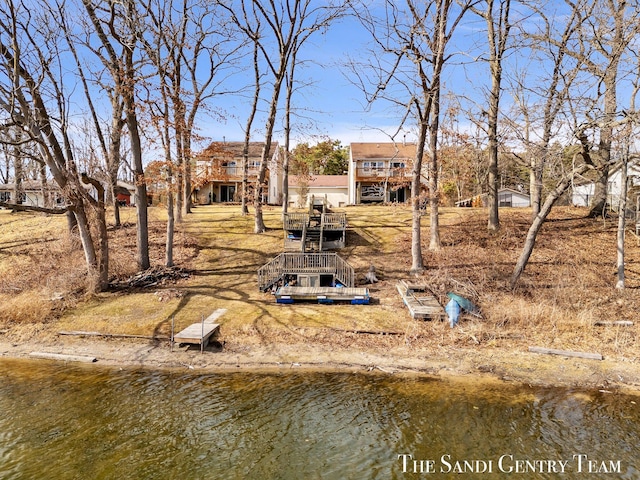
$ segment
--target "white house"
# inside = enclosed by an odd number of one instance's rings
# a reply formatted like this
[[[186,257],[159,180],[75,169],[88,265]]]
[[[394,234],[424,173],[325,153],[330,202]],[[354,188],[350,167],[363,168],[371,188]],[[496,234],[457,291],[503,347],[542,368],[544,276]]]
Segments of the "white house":
[[[530,206],[530,197],[528,194],[509,188],[502,188],[498,190],[498,207],[526,208]],[[456,202],[457,207],[488,207],[488,194],[482,194]]]
[[[312,197],[316,199],[322,198],[326,198],[327,206],[334,208],[346,206],[349,200],[349,190],[348,175],[313,175],[310,179],[301,178],[292,174],[289,178],[289,205],[293,207],[306,207]]]
[[[572,204],[575,206],[590,207],[593,199],[595,188],[595,182],[583,180],[574,182],[572,190]],[[620,196],[622,189],[622,174],[620,166],[610,172],[607,187],[607,203],[617,208],[620,200]],[[628,189],[640,186],[640,167],[637,163],[628,166]]]
[[[530,206],[530,196],[527,194],[514,189],[506,188],[502,188],[498,190],[498,207],[505,207],[524,208]]]
[[[8,203],[19,203],[25,206],[40,207],[44,207],[52,204],[59,205],[65,203],[57,186],[51,182],[47,182],[44,186],[40,181],[32,180],[24,180],[20,185],[18,194],[19,198],[15,199],[15,191],[16,187],[14,183],[4,184],[0,184],[0,201]],[[48,197],[46,200],[45,195]]]

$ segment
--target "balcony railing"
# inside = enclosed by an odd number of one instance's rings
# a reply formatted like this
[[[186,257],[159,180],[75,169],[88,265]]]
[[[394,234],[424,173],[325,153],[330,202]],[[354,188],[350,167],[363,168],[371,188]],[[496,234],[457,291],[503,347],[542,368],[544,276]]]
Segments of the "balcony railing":
[[[218,179],[222,180],[231,179],[241,179],[243,175],[243,170],[242,166],[225,166],[221,167],[217,167],[197,168],[196,172],[196,176],[205,176],[212,179]],[[248,178],[256,178],[260,171],[259,167],[251,167],[247,169],[247,174]]]
[[[382,179],[387,178],[406,178],[411,176],[411,169],[407,168],[396,167],[376,168],[366,168],[360,167],[356,169],[356,175],[358,179],[363,178],[378,178]]]

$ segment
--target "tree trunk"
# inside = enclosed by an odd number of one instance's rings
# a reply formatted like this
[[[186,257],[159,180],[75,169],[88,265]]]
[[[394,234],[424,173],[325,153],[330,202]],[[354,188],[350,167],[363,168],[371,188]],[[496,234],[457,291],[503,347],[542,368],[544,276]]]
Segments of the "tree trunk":
[[[262,210],[262,201],[263,191],[265,183],[267,166],[271,149],[273,132],[276,118],[278,101],[282,83],[284,76],[283,68],[276,77],[273,89],[273,93],[271,101],[269,114],[266,125],[265,143],[261,158],[261,163],[259,172],[255,187],[254,198],[255,220],[254,229],[254,233],[263,233],[266,229],[264,222]]]
[[[573,178],[586,172],[590,167],[587,165],[583,165],[573,172],[563,178],[551,193],[547,197],[540,211],[532,223],[528,231],[523,250],[517,262],[512,275],[510,284],[513,289],[525,268],[533,251],[538,233],[556,201],[570,186]]]
[[[255,89],[250,112],[247,121],[245,129],[245,134],[243,150],[243,167],[242,186],[241,213],[243,216],[248,215],[249,211],[247,202],[248,202],[249,191],[248,186],[248,157],[251,132],[252,125],[254,121],[260,97],[260,92],[261,88],[260,81],[260,73],[258,60],[259,48],[258,42],[254,42],[253,61],[254,59],[254,73]]]
[[[441,242],[439,232],[439,202],[438,179],[438,135],[439,131],[440,93],[439,85],[436,85],[431,112],[431,120],[429,129],[430,133],[430,142],[431,158],[429,164],[429,193],[430,215],[430,240],[429,249],[433,251],[437,251],[441,249]],[[433,79],[434,84],[439,80]],[[439,74],[435,78],[439,78]]]
[[[167,224],[166,241],[165,262],[165,266],[170,267],[174,266],[173,252],[174,240],[174,226],[175,222],[174,217],[174,197],[173,192],[169,188],[167,199],[167,213],[168,217]]]
[[[130,138],[133,162],[133,171],[135,180],[136,200],[137,222],[137,262],[139,270],[145,270],[150,268],[148,232],[148,205],[147,192],[142,160],[142,151],[138,128],[138,123],[134,108],[134,99],[130,98],[127,102],[126,107],[126,116],[128,129],[130,133]]]
[[[602,128],[600,129],[599,156],[601,164],[601,173],[595,184],[594,195],[594,202],[588,216],[593,218],[606,215],[607,200],[609,173],[611,160],[611,153],[613,137],[613,123],[617,114],[617,73],[619,60],[614,59],[606,70],[603,81],[605,86],[604,99],[604,120]]]
[[[191,168],[191,137],[192,133],[190,128],[185,133],[182,148],[183,149],[182,162],[183,168],[178,172],[179,180],[182,176],[182,181],[178,181],[178,185],[183,187],[182,194],[182,209],[185,215],[191,214],[192,209],[191,192],[192,188],[191,175],[192,175]]]
[[[19,148],[17,146],[13,146],[14,170],[14,183],[13,200],[16,205],[20,205],[23,203],[22,196],[23,165],[23,160],[19,152]],[[20,142],[20,137],[15,140]]]
[[[488,226],[489,230],[498,230],[500,226],[499,217],[498,188],[498,151],[497,128],[499,109],[500,81],[500,74],[496,72],[492,74],[492,88],[490,96],[488,119],[488,206],[489,213],[488,222]]]
[[[609,165],[604,164],[599,175],[594,184],[594,191],[593,202],[588,216],[594,218],[606,216],[607,197],[609,173]]]
[[[628,183],[628,155],[623,158],[621,169],[621,192],[619,202],[619,212],[617,238],[617,277],[616,288],[622,291],[625,287],[625,240],[626,218]]]
[[[421,204],[423,199],[421,197],[421,178],[422,162],[426,140],[427,127],[425,126],[426,121],[420,121],[418,140],[416,147],[416,154],[413,168],[411,189],[412,201],[412,240],[411,244],[412,262],[410,272],[415,274],[420,273],[424,270],[424,265],[422,256],[421,235]]]
[[[532,218],[536,217],[540,211],[542,200],[543,168],[544,169],[546,153],[540,159],[534,151],[531,161],[530,180],[530,195],[532,211]],[[548,144],[547,147],[542,148],[548,148]]]

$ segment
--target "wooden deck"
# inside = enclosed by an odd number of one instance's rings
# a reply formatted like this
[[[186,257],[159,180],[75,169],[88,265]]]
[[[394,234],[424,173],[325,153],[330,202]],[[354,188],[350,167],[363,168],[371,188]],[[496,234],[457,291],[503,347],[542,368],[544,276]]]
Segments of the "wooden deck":
[[[173,341],[177,343],[192,344],[200,344],[202,349],[207,346],[210,339],[219,329],[220,325],[214,322],[226,312],[226,309],[217,309],[208,317],[200,322],[191,324],[173,337]]]
[[[417,319],[430,319],[441,320],[447,317],[445,310],[426,285],[411,283],[401,279],[396,286],[403,300],[409,311],[412,318]]]
[[[353,304],[368,304],[370,300],[368,288],[344,287],[312,287],[290,286],[285,286],[278,289],[275,295],[278,303],[293,303],[296,301],[316,301],[319,303],[349,302]]]

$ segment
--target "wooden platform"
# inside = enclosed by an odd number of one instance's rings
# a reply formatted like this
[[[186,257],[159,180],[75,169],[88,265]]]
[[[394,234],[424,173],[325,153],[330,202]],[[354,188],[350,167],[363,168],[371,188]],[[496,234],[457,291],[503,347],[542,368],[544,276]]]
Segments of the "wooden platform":
[[[177,343],[194,344],[200,344],[202,349],[207,345],[210,339],[218,330],[220,326],[219,324],[214,322],[226,312],[226,309],[217,309],[208,317],[200,322],[191,324],[173,337],[173,341]]]
[[[341,301],[347,301],[353,304],[369,304],[370,298],[368,288],[342,287],[314,287],[292,286],[285,286],[279,288],[275,294],[278,303],[293,303],[296,301],[316,301],[319,303],[325,303],[329,304]]]
[[[409,311],[412,318],[417,319],[428,319],[441,320],[446,317],[446,312],[442,306],[425,284],[414,283],[408,282],[404,280],[400,280],[396,286],[403,300]]]

